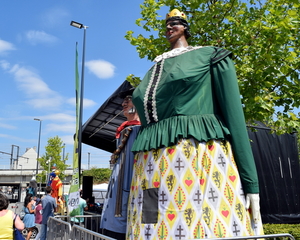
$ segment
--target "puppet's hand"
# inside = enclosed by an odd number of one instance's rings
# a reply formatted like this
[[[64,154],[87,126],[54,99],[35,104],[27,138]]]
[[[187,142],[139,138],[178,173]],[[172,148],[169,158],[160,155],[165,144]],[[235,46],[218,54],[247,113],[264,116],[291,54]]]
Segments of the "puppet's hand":
[[[260,211],[259,198],[259,194],[247,194],[246,197],[246,209],[249,210],[247,209],[251,208],[252,215],[255,223],[257,223],[260,217]]]

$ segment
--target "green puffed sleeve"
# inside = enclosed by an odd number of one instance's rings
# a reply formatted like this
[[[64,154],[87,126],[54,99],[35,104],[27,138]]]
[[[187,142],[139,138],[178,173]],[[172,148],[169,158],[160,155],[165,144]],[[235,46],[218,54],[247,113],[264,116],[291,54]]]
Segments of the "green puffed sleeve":
[[[223,54],[226,52],[222,51],[223,57],[220,57],[217,52],[211,60],[212,79],[218,104],[220,107],[220,117],[230,131],[230,142],[232,146],[234,156],[240,175],[243,187],[245,193],[258,193],[259,189],[257,173],[255,163],[250,144],[250,140],[247,132],[244,115],[242,107],[236,74],[234,65],[230,57],[230,54]],[[228,53],[230,51],[224,50]]]

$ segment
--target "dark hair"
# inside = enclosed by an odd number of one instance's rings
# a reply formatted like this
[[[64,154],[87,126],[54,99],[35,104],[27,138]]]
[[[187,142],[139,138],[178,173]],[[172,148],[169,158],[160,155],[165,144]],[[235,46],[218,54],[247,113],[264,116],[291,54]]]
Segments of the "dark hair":
[[[28,203],[32,200],[33,195],[29,193],[29,194],[26,195],[24,202],[24,207],[27,207]]]
[[[45,190],[47,194],[51,193],[52,189],[52,187],[50,186],[46,186]]]
[[[172,17],[171,17],[166,20],[166,25],[169,21],[173,21],[177,20],[180,21],[183,26],[186,27],[185,31],[184,31],[186,39],[187,39],[192,36],[191,35],[191,34],[189,30],[190,28],[187,22],[187,21],[182,18],[178,16],[174,16]]]
[[[3,210],[7,209],[9,204],[9,201],[6,195],[1,193],[0,194],[0,211]]]

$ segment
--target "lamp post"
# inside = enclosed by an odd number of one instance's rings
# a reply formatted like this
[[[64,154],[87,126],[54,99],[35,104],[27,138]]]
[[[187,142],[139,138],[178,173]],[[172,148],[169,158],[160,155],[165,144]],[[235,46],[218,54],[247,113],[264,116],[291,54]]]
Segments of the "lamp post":
[[[48,157],[50,158],[45,162],[48,164],[48,170],[46,178],[46,186],[48,182],[48,181],[50,178],[50,168],[52,157]]]
[[[21,179],[20,177],[21,186],[22,188],[22,165],[21,164],[19,165],[21,168]]]
[[[21,202],[23,201],[22,196],[22,187],[23,189],[22,184],[23,186],[22,180],[23,176],[22,169],[22,165],[20,164],[18,165],[21,167],[21,171],[20,184],[19,194],[19,198]]]
[[[38,161],[40,150],[40,144],[41,130],[42,120],[37,118],[34,118],[34,120],[39,121],[40,125],[39,123],[39,129],[38,144],[37,158],[36,161],[37,159],[36,168],[36,180],[37,182],[38,167],[39,166]],[[41,180],[40,183],[39,192],[41,192]]]
[[[38,145],[37,157],[36,172],[36,177],[38,173],[38,160],[39,156],[40,144],[41,131],[41,127],[42,121],[43,120],[36,118],[33,119],[40,122],[39,126],[39,130]]]
[[[84,78],[85,58],[85,49],[86,33],[86,29],[89,27],[75,21],[71,21],[70,25],[77,28],[81,29],[83,28],[84,29],[83,42],[82,64],[81,78],[80,95],[80,106],[79,115],[78,138],[78,168],[79,178],[80,180],[81,168],[81,164],[82,144],[82,124],[83,106],[84,86]]]
[[[88,152],[88,170],[90,170],[90,152]]]

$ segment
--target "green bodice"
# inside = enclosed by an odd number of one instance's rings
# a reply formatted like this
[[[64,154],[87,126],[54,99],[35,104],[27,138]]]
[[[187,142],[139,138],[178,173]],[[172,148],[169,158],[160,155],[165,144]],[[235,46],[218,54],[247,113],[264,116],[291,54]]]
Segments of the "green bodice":
[[[180,138],[194,138],[201,142],[213,139],[225,139],[230,141],[234,152],[236,162],[239,168],[245,192],[249,192],[254,193],[258,192],[258,183],[256,170],[254,161],[246,128],[234,66],[230,57],[231,53],[226,50],[214,47],[204,47],[191,50],[178,55],[162,59],[158,62],[148,71],[143,80],[133,93],[133,101],[139,114],[142,125],[140,132],[134,143],[132,151],[145,151],[175,145]]]

